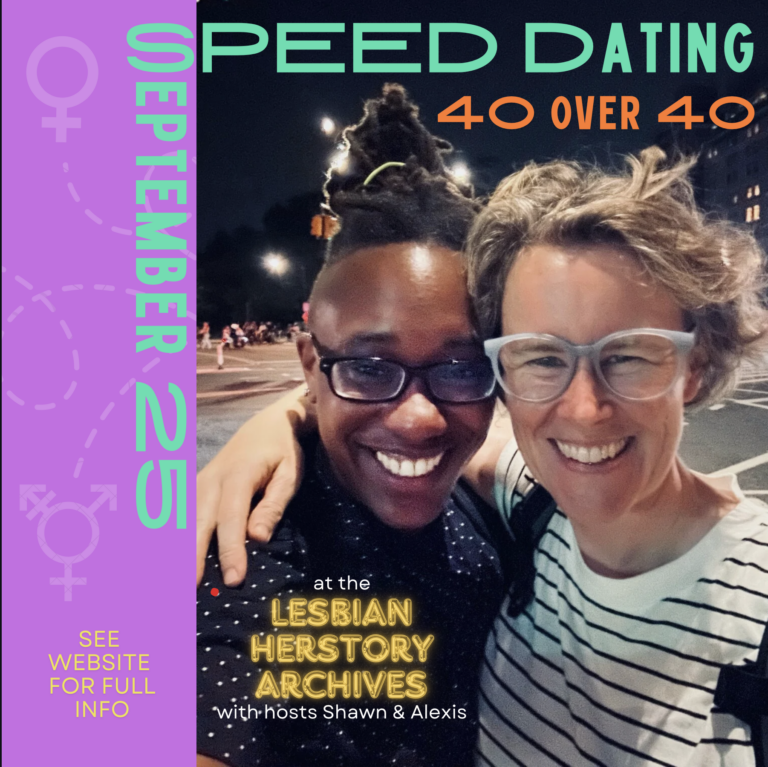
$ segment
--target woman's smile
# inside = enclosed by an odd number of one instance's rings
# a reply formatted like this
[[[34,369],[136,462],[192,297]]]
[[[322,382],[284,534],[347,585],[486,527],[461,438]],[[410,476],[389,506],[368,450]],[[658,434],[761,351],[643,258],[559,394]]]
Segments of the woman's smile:
[[[376,459],[393,475],[401,477],[420,477],[431,473],[440,463],[445,453],[444,451],[426,457],[412,458],[404,457],[378,450],[375,453]]]
[[[593,465],[602,464],[615,459],[618,455],[622,454],[629,444],[630,438],[622,438],[607,443],[589,446],[571,443],[555,439],[553,441],[562,455],[569,459],[585,465]]]

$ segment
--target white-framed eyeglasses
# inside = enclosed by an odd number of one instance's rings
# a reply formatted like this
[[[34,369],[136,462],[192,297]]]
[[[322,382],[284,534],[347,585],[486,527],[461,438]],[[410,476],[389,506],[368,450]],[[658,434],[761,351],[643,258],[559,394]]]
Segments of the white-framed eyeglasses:
[[[652,328],[637,328],[612,333],[590,344],[577,345],[554,335],[531,333],[515,334],[485,341],[484,349],[491,362],[497,382],[505,392],[522,401],[540,403],[552,401],[563,395],[570,385],[577,371],[579,357],[588,359],[597,379],[607,391],[625,400],[642,401],[662,396],[669,391],[683,370],[686,359],[695,343],[695,333]]]

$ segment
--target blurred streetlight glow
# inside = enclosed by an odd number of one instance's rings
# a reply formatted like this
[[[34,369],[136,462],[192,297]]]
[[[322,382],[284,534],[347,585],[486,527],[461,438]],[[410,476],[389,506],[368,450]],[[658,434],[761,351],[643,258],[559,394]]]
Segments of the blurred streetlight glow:
[[[332,168],[338,172],[343,173],[347,170],[349,156],[348,150],[345,148],[338,151],[331,156],[330,163]]]
[[[471,175],[469,168],[463,163],[456,163],[450,170],[451,173],[457,181],[464,182],[468,181]]]
[[[288,270],[290,266],[289,260],[283,255],[276,253],[269,253],[263,257],[262,262],[266,270],[273,275],[279,277],[285,274]]]
[[[336,130],[336,125],[333,119],[326,116],[322,118],[321,123],[321,128],[322,132],[326,135],[332,135]]]

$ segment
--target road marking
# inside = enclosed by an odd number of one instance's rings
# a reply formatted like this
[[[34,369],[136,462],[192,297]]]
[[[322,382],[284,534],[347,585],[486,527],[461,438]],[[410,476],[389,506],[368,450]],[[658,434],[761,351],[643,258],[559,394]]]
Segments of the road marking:
[[[759,404],[758,400],[746,400],[730,399],[729,401],[739,404],[768,410],[768,405]]]
[[[743,491],[745,495],[749,496],[768,495],[768,490],[750,490],[746,491]]]
[[[721,403],[719,403],[714,405],[709,408],[710,411],[716,411],[721,409],[725,407],[725,404]]]
[[[716,471],[707,475],[711,477],[717,477],[732,474],[737,474],[755,467],[761,465],[768,463],[768,453],[764,453],[754,457]]]

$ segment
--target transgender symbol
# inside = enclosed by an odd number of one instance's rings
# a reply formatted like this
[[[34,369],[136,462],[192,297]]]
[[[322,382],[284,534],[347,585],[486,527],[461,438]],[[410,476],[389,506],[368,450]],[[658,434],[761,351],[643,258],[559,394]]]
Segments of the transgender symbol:
[[[86,577],[72,578],[72,564],[86,560],[95,549],[99,540],[99,526],[94,514],[100,506],[109,500],[109,510],[117,509],[116,485],[91,485],[91,491],[101,493],[88,508],[75,502],[61,502],[53,506],[47,505],[55,496],[54,492],[49,492],[41,499],[35,494],[45,492],[45,485],[20,485],[20,510],[26,511],[30,502],[33,506],[26,516],[31,521],[37,514],[41,513],[37,528],[38,543],[49,558],[64,565],[64,577],[50,578],[50,586],[64,586],[64,601],[72,601],[73,586],[86,586]],[[73,556],[60,555],[53,551],[46,541],[45,531],[48,520],[57,512],[62,510],[75,510],[83,514],[89,521],[91,528],[91,540],[83,551]]]
[[[81,41],[75,38],[63,36],[46,39],[34,49],[27,62],[26,75],[29,86],[36,98],[44,104],[56,108],[56,117],[42,117],[42,128],[55,128],[55,142],[67,142],[67,129],[81,128],[81,117],[67,117],[67,110],[84,102],[93,92],[98,80],[98,64],[92,51]],[[38,80],[38,69],[40,61],[45,53],[56,48],[69,48],[77,52],[85,62],[87,70],[86,81],[80,90],[69,96],[61,97],[53,96],[44,89]]]

